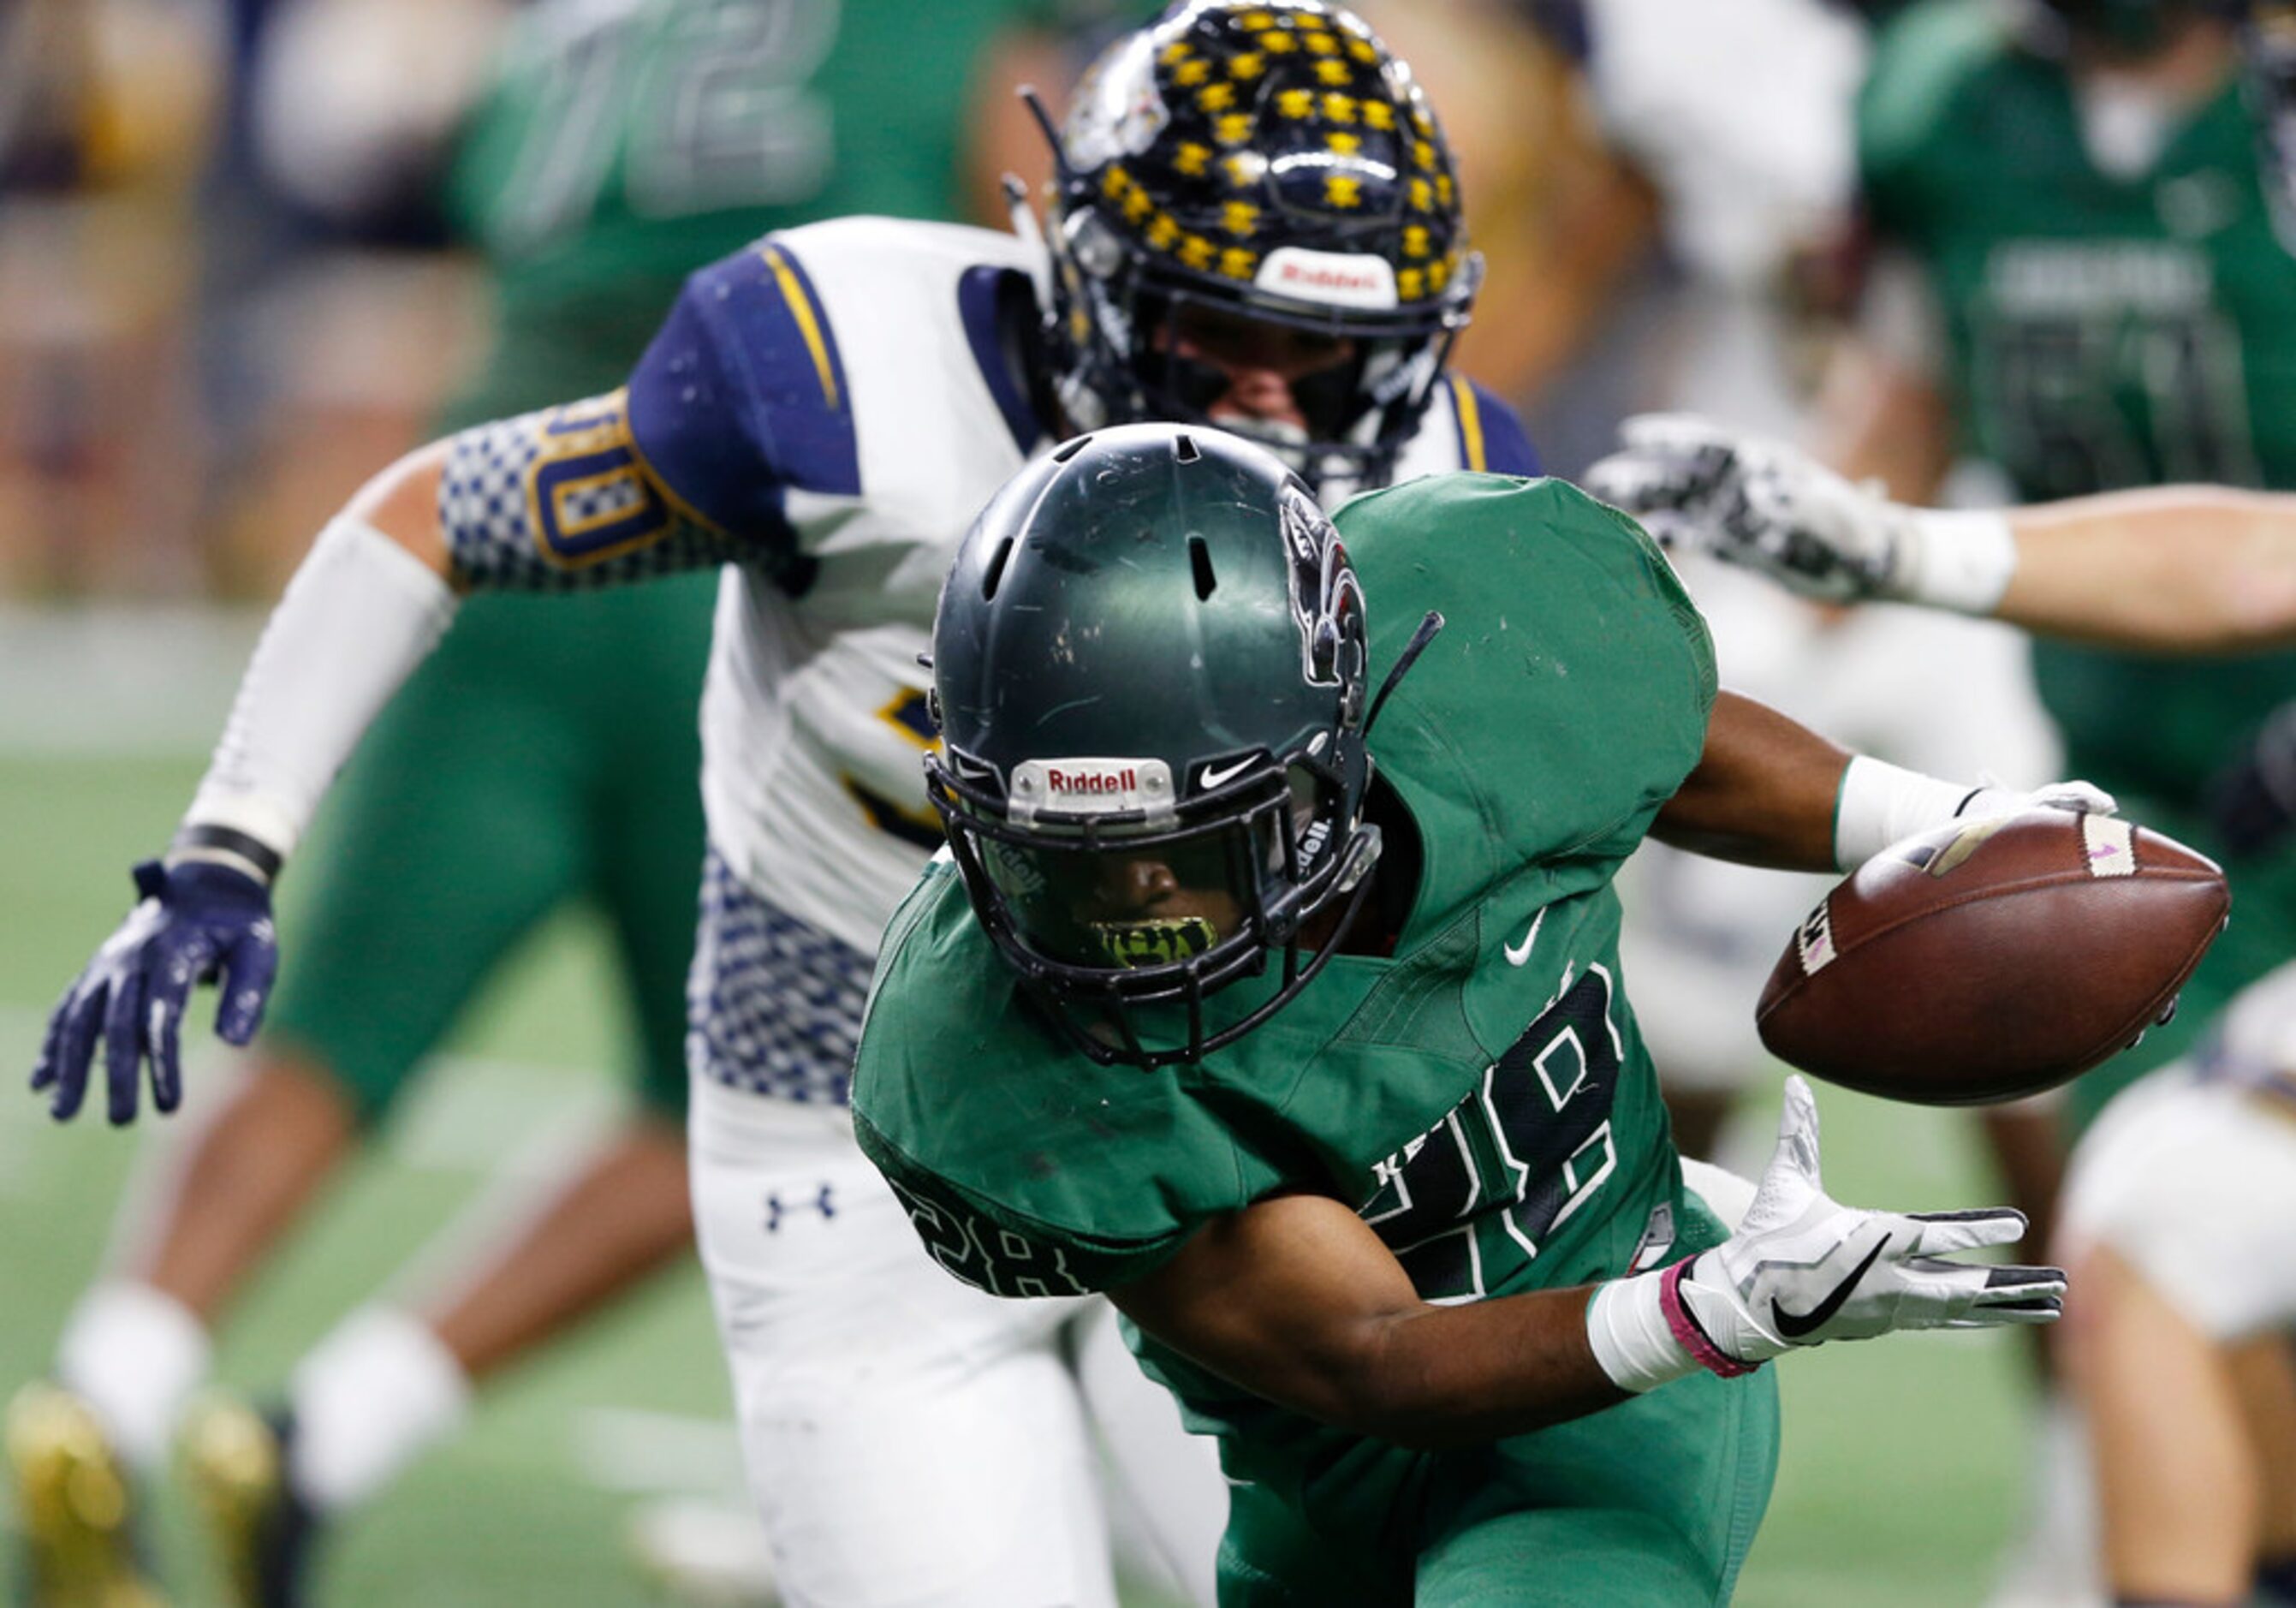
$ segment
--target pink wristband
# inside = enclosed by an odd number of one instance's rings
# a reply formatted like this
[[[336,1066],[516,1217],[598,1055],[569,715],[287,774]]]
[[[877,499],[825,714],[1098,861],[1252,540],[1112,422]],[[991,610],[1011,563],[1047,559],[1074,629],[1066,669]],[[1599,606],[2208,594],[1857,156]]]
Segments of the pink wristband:
[[[1760,1364],[1741,1362],[1722,1353],[1693,1319],[1683,1304],[1678,1287],[1689,1267],[1696,1259],[1695,1255],[1682,1259],[1666,1268],[1660,1276],[1660,1307],[1672,1335],[1696,1361],[1719,1377],[1733,1378],[1753,1372]]]

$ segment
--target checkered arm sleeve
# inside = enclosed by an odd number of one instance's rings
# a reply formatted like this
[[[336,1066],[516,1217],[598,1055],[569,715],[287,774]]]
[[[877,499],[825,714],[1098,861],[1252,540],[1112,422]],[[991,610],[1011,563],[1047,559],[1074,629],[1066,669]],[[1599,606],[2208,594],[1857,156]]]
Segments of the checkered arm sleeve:
[[[746,544],[722,533],[682,505],[645,463],[630,432],[624,391],[475,427],[451,439],[438,506],[456,580],[472,588],[537,590],[569,589],[627,582],[752,557]]]

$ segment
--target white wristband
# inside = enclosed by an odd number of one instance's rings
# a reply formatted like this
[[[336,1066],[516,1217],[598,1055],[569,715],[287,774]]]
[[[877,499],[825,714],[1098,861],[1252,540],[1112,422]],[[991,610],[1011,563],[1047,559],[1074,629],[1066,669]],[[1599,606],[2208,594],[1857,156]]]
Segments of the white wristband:
[[[245,857],[212,845],[240,834],[278,860],[292,851],[325,790],[376,713],[431,649],[452,619],[458,601],[445,581],[401,546],[352,514],[343,514],[324,529],[275,608],[249,664],[213,759],[187,814],[174,858],[217,858],[246,868]]]
[[[1891,844],[1965,814],[1972,799],[1981,800],[1999,790],[1938,779],[1862,755],[1854,757],[1844,770],[1837,798],[1834,827],[1834,853],[1838,869],[1850,871]]]
[[[1702,1370],[1703,1365],[1674,1337],[1660,1305],[1662,1272],[1652,1272],[1600,1284],[1587,1307],[1587,1324],[1590,1347],[1607,1376],[1621,1389],[1637,1394]]]
[[[2014,536],[2005,514],[1993,510],[1923,510],[1914,513],[1911,573],[1904,578],[1899,587],[1906,601],[1975,615],[1989,615],[1999,603],[2017,567],[2018,553]]]

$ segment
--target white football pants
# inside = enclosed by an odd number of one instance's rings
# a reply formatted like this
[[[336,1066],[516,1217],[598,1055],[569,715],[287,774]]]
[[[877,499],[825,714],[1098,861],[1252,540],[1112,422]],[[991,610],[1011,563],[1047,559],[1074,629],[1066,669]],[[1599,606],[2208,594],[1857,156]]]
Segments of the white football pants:
[[[930,1261],[896,1198],[858,1149],[845,1109],[758,1096],[696,1077],[690,1120],[692,1185],[700,1248],[731,1374],[748,1476],[771,1546],[777,1583],[791,1608],[1115,1608],[1105,1497],[1136,1505],[1130,1531],[1146,1536],[1184,1595],[1208,1608],[1227,1494],[1212,1441],[1184,1432],[1175,1404],[1126,1354],[1111,1308],[1101,1298],[1001,1300],[959,1283]]]
[[[2072,1157],[2061,1210],[2060,1249],[2070,1259],[2099,1243],[2112,1247],[2184,1316],[2213,1340],[2229,1342],[2296,1323],[2296,1246],[2292,1246],[2288,1225],[2296,1219],[2296,1114],[2284,1101],[2199,1075],[2187,1062],[2152,1071],[2112,1099],[2082,1138]]]

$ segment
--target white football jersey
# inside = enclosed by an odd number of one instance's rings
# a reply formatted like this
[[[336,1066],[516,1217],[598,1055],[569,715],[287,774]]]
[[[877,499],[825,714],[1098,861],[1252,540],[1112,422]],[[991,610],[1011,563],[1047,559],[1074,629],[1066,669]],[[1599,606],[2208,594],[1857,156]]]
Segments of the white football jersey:
[[[787,536],[777,559],[726,569],[703,704],[704,792],[711,843],[746,885],[781,909],[868,954],[939,835],[922,792],[922,757],[934,740],[925,711],[925,653],[941,578],[974,514],[1029,456],[1054,444],[1011,377],[995,308],[999,285],[1032,268],[1031,248],[1013,236],[964,227],[858,217],[795,229],[761,242],[731,287],[698,275],[684,301],[710,303],[716,384],[736,373],[753,395],[720,398],[752,414],[748,433],[768,447]],[[1399,478],[1470,467],[1525,473],[1535,468],[1510,410],[1462,379],[1450,376],[1398,459]],[[646,448],[662,380],[642,365],[630,397],[637,442]],[[775,298],[769,318],[747,320],[726,308],[746,292]],[[681,353],[677,314],[647,364]],[[684,496],[677,466],[648,453],[658,474]],[[758,339],[784,318],[794,319],[797,341]]]

